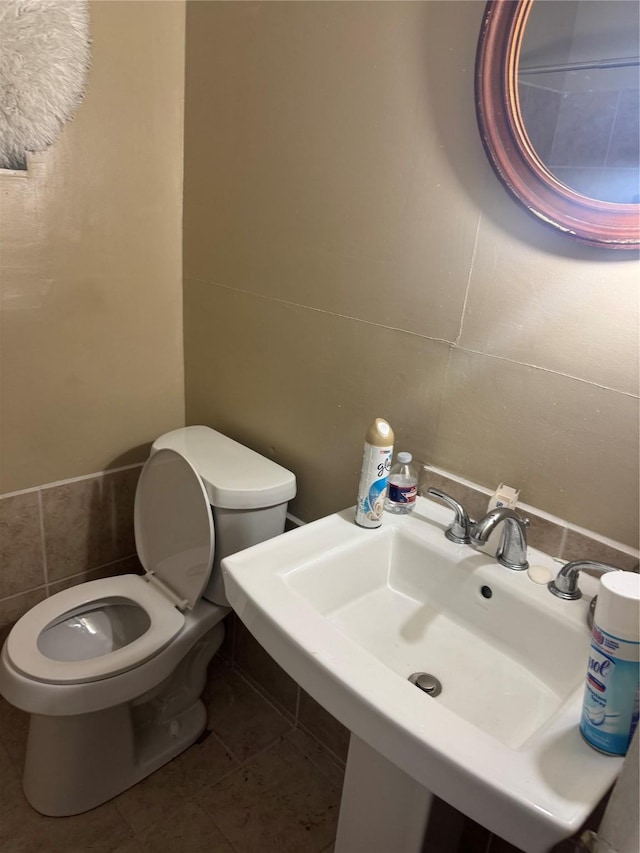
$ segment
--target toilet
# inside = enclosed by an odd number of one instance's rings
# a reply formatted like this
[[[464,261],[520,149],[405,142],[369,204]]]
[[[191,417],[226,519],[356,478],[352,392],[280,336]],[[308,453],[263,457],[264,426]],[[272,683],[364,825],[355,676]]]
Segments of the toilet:
[[[283,532],[288,501],[295,496],[296,484],[293,473],[207,426],[192,426],[166,433],[153,443],[150,456],[141,472],[135,496],[134,519],[136,547],[145,575],[130,574],[86,582],[62,591],[37,604],[15,624],[4,645],[0,659],[0,693],[15,706],[31,714],[23,783],[26,798],[36,810],[50,817],[77,814],[97,806],[140,781],[192,744],[206,727],[206,712],[200,697],[206,681],[206,667],[224,639],[223,619],[230,611],[219,564],[224,557]]]

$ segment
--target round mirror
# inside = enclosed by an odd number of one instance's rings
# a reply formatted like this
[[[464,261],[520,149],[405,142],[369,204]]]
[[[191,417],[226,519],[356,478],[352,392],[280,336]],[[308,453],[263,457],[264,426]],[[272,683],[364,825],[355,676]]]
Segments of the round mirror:
[[[497,175],[522,204],[541,221],[585,243],[612,248],[640,248],[640,212],[639,47],[640,6],[627,0],[556,0],[552,3],[530,0],[491,0],[486,7],[476,63],[476,100],[478,120],[483,143]]]

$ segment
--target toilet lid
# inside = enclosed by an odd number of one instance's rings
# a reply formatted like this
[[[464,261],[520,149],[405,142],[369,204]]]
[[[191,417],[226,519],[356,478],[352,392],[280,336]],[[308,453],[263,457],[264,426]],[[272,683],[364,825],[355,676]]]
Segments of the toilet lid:
[[[153,454],[144,465],[138,484],[135,498],[134,517],[135,536],[138,556],[145,570],[159,579],[184,601],[184,606],[190,609],[194,607],[207,584],[212,567],[215,541],[212,515],[207,495],[202,481],[194,468],[186,458],[174,450],[162,449]]]

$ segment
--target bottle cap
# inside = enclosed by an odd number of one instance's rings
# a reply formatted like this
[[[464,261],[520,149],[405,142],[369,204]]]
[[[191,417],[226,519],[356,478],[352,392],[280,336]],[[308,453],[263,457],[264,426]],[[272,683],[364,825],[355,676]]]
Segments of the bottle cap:
[[[393,430],[388,422],[381,418],[376,418],[369,428],[365,437],[365,441],[370,444],[377,447],[383,447],[393,445],[394,441],[394,435]]]
[[[401,464],[407,464],[411,463],[413,457],[410,452],[399,452],[397,455],[397,461]]]
[[[640,639],[640,575],[629,571],[618,571],[608,573],[602,576],[594,620],[600,629],[620,639],[637,643]]]

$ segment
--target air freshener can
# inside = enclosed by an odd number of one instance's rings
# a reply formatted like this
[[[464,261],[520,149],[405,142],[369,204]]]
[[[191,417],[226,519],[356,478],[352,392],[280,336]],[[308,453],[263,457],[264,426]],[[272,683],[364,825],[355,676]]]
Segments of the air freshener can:
[[[626,754],[638,722],[640,683],[640,577],[633,572],[620,571],[603,575],[594,616],[594,623],[587,672],[580,731],[587,743],[598,751],[611,755],[621,756]]]
[[[392,428],[387,421],[381,418],[377,418],[366,433],[361,473],[358,491],[355,521],[359,526],[367,528],[378,528],[381,524],[393,452],[394,436]]]

